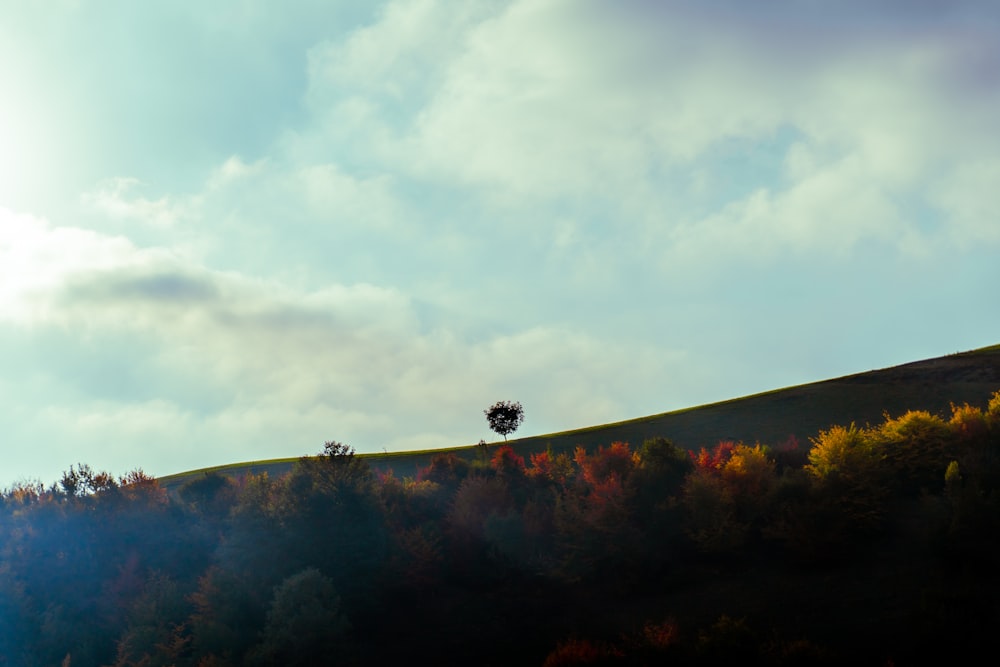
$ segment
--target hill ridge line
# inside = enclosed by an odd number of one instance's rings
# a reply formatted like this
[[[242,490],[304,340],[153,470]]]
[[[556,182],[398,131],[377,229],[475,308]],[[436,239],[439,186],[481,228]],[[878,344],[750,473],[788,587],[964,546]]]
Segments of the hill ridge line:
[[[690,450],[712,445],[721,439],[772,444],[794,438],[801,442],[836,424],[876,422],[885,414],[917,409],[939,414],[947,411],[952,403],[986,403],[993,391],[1000,390],[1000,344],[774,389],[660,413],[562,431],[510,439],[508,443],[523,455],[551,447],[555,451],[570,452],[578,446],[589,448],[624,440],[637,446],[650,437],[663,436]],[[478,455],[476,443],[432,449],[359,454],[376,469],[391,470],[399,476],[415,475],[436,454],[451,452],[465,457]],[[218,465],[159,477],[161,484],[172,488],[195,476],[212,473],[235,475],[287,472],[302,456]]]

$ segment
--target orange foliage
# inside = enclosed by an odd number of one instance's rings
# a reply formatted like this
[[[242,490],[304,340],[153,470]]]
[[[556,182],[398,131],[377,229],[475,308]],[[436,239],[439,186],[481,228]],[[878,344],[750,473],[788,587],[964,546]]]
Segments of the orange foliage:
[[[775,464],[767,455],[767,450],[759,444],[751,447],[739,443],[731,452],[729,460],[723,465],[721,471],[722,477],[730,491],[736,497],[742,497],[749,501],[758,501],[769,492],[775,482]]]
[[[624,511],[625,491],[621,481],[616,473],[610,473],[606,479],[596,482],[591,488],[591,493],[589,497],[590,505],[593,511],[601,513],[613,508]]]
[[[987,405],[986,414],[987,416],[995,425],[1000,424],[1000,389],[992,394]]]
[[[613,442],[607,450],[601,445],[593,455],[588,455],[584,447],[577,447],[574,458],[581,471],[584,480],[595,488],[608,483],[613,476],[620,485],[640,463],[639,455],[630,451],[629,444],[624,442]]]
[[[39,501],[49,495],[40,482],[36,483],[28,482],[20,482],[3,492],[2,501],[13,505],[22,506],[29,505]]]
[[[697,469],[712,472],[721,470],[731,456],[736,447],[736,443],[731,441],[720,441],[714,449],[710,452],[704,447],[696,454],[692,451],[691,456]]]
[[[971,444],[984,442],[988,439],[990,427],[988,417],[979,408],[965,404],[961,406],[951,405],[952,416],[948,423],[952,429],[963,443]]]
[[[532,479],[547,479],[563,486],[573,471],[569,457],[565,453],[554,456],[548,451],[530,454],[531,467],[526,472]]]
[[[491,466],[498,474],[505,475],[518,475],[524,473],[525,469],[525,462],[523,457],[515,453],[512,446],[506,444],[499,447],[495,452],[491,460]]]
[[[145,473],[140,467],[127,473],[119,478],[120,487],[125,497],[132,501],[144,500],[148,506],[156,506],[165,507],[169,502],[169,498],[165,489],[161,487],[157,479]]]

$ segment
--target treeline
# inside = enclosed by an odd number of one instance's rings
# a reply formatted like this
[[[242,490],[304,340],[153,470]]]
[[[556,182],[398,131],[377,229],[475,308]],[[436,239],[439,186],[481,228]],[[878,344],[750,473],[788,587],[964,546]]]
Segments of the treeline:
[[[0,497],[0,665],[159,666],[379,664],[698,665],[740,660],[740,664],[909,664],[947,648],[952,659],[988,648],[998,619],[1000,508],[1000,396],[997,391],[985,407],[955,406],[948,418],[914,411],[876,425],[831,427],[803,445],[794,439],[770,445],[723,442],[697,452],[684,452],[662,437],[635,447],[619,442],[573,454],[535,453],[526,460],[508,445],[485,450],[475,462],[441,453],[412,480],[374,472],[348,447],[334,441],[281,478],[204,475],[171,494],[138,470],[119,479],[83,465],[71,467],[55,485],[18,484]]]

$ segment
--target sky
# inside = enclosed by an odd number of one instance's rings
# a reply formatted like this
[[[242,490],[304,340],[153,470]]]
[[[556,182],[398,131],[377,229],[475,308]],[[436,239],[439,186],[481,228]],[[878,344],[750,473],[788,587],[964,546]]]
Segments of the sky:
[[[517,435],[534,435],[648,415],[1000,343],[1000,131],[1000,10],[993,1],[791,1],[398,0],[389,2],[52,0],[44,3],[0,2],[0,488],[26,481],[52,482],[76,462],[121,475],[138,467],[155,476],[233,462],[317,454],[332,439],[368,453],[457,446],[493,439],[482,411],[497,400],[519,400],[527,416]]]

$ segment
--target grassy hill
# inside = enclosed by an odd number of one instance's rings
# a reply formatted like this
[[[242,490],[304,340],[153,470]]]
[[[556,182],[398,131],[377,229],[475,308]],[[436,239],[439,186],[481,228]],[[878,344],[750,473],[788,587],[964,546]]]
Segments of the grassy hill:
[[[951,403],[983,406],[994,391],[1000,390],[1000,344],[990,347],[812,383],[785,388],[726,401],[597,426],[510,440],[510,444],[523,456],[551,447],[556,451],[571,451],[580,445],[588,449],[622,440],[637,446],[650,437],[665,436],[687,450],[714,446],[720,439],[775,444],[794,436],[804,445],[820,431],[835,425],[879,423],[885,412],[894,417],[909,410],[925,410],[937,414],[948,415]],[[439,452],[452,451],[471,460],[480,454],[475,444],[447,449],[363,455],[376,470],[392,470],[397,477],[413,476]],[[273,476],[289,471],[297,458],[238,463],[160,477],[160,484],[171,490],[209,471],[234,476],[265,472]]]

